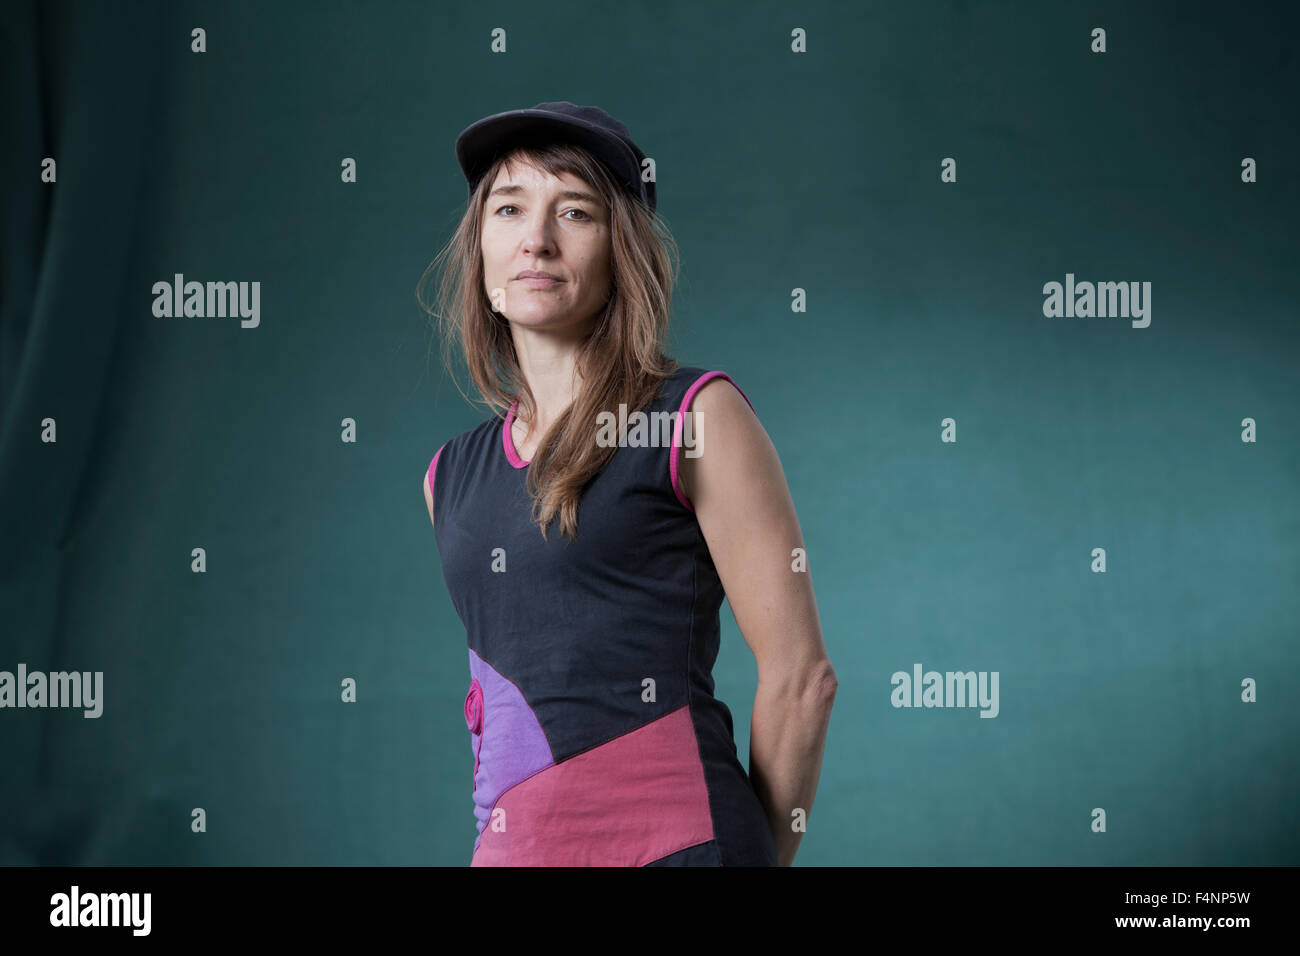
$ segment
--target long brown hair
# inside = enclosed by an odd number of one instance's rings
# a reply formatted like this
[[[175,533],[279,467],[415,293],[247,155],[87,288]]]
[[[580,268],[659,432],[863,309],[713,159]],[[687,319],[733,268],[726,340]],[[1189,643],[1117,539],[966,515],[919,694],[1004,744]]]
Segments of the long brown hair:
[[[579,145],[558,143],[516,148],[497,159],[478,184],[453,235],[421,277],[416,293],[424,310],[438,321],[444,365],[464,398],[450,360],[457,342],[469,373],[487,408],[501,415],[518,396],[517,416],[531,422],[536,403],[520,368],[506,316],[494,310],[484,286],[481,232],[486,199],[501,168],[519,161],[553,174],[572,173],[600,193],[610,211],[612,290],[606,308],[575,357],[582,384],[573,401],[547,431],[529,465],[526,486],[533,499],[532,517],[545,539],[548,525],[559,514],[562,533],[576,540],[578,500],[585,487],[617,450],[597,444],[597,415],[625,404],[629,412],[644,409],[654,398],[662,382],[679,366],[664,352],[673,290],[679,263],[678,249],[663,220],[615,181],[604,165]],[[427,280],[444,264],[435,310],[421,293]]]

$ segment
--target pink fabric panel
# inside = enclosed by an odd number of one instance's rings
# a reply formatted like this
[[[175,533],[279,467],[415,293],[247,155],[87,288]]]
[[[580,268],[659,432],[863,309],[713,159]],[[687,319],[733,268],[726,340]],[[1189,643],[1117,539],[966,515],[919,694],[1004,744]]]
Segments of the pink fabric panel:
[[[730,382],[741,394],[753,410],[753,404],[730,376],[721,371],[710,371],[701,376],[689,387],[684,395],[674,426],[672,446],[670,450],[670,475],[672,487],[679,501],[689,510],[694,511],[693,506],[687,498],[680,482],[678,461],[681,448],[684,425],[684,417],[694,396],[705,383],[720,376]]]
[[[714,838],[706,782],[688,705],[572,758],[539,771],[503,793],[492,810],[504,810],[504,829],[499,833],[490,817],[471,866],[639,866]]]

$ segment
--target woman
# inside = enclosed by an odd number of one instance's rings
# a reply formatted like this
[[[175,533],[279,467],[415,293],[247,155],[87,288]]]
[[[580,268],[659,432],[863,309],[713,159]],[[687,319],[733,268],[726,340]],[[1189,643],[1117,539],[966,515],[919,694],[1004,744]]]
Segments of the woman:
[[[836,679],[823,644],[799,527],[777,455],[743,392],[722,372],[680,366],[663,353],[673,280],[672,243],[655,215],[656,187],[641,174],[648,161],[621,124],[599,109],[560,102],[488,117],[462,131],[456,153],[469,185],[469,206],[450,244],[437,258],[449,261],[438,308],[447,343],[456,340],[492,418],[440,446],[423,476],[423,489],[450,597],[467,630],[471,681],[465,710],[474,756],[473,791],[478,828],[471,865],[790,865],[815,793]],[[758,688],[753,707],[749,776],[737,758],[729,709],[713,695],[712,667],[719,649],[719,607],[725,595],[757,663]],[[637,411],[646,413],[653,427],[636,427]]]

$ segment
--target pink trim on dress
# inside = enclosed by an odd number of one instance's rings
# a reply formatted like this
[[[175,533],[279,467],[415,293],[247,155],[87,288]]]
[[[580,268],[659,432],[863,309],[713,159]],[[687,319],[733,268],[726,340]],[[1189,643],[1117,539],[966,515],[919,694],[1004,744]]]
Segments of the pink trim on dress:
[[[471,781],[472,785],[476,784],[480,762],[480,753],[482,745],[484,726],[484,695],[480,684],[477,678],[473,678],[465,700],[465,714],[467,725],[475,740],[475,759]]]
[[[680,481],[678,459],[683,437],[684,417],[691,401],[696,393],[710,380],[721,377],[730,382],[753,409],[752,403],[744,392],[724,371],[710,371],[698,378],[687,390],[683,398],[674,423],[673,438],[670,454],[670,476],[672,488],[680,502],[692,513],[695,509],[686,497]]]
[[[436,478],[436,470],[438,459],[445,444],[436,451],[427,470],[426,477],[426,481],[429,488],[431,500],[433,498],[434,492],[434,486]]]
[[[531,463],[522,459],[516,451],[512,438],[512,424],[514,420],[514,413],[517,403],[517,398],[510,405],[503,427],[503,444],[508,461],[516,469],[526,468]]]

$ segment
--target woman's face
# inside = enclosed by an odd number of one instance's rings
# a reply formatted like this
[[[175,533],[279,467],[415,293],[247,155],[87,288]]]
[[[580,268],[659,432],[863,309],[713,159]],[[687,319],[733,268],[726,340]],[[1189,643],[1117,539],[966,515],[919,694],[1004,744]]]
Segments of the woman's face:
[[[554,175],[519,162],[501,169],[485,203],[481,238],[485,291],[494,307],[514,323],[539,328],[586,331],[604,307],[611,289],[610,212],[595,190],[573,174]],[[530,271],[550,273],[557,281],[531,279],[520,274]]]

